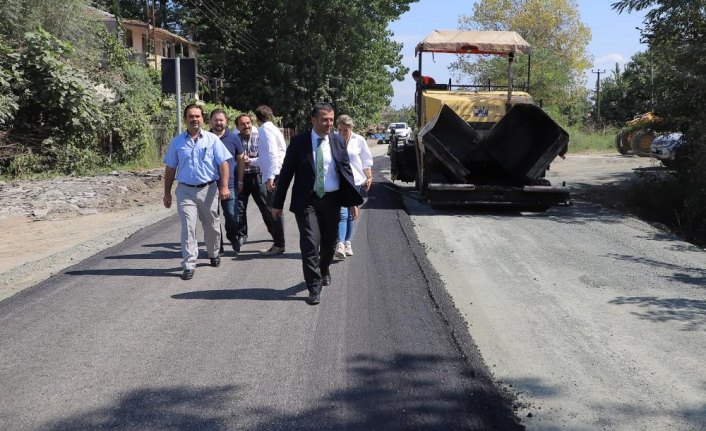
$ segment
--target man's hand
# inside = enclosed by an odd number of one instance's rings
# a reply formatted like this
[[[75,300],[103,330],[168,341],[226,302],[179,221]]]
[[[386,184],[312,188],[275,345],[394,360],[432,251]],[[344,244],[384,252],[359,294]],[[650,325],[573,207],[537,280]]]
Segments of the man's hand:
[[[238,182],[238,184],[237,188],[238,194],[241,194],[243,192],[244,184],[243,182]]]
[[[352,215],[352,219],[355,220],[357,220],[358,216],[358,207],[356,206],[353,206],[349,207],[349,215]]]
[[[228,187],[227,186],[225,187],[221,187],[219,190],[219,199],[221,200],[225,200],[229,199],[230,195],[230,192]]]
[[[276,220],[280,218],[282,211],[282,209],[271,208],[271,213],[274,219]]]
[[[163,203],[165,207],[166,208],[170,208],[172,203],[172,198],[171,194],[165,194],[163,198]]]
[[[372,178],[368,177],[370,178],[367,178],[364,184],[364,188],[366,192],[370,190],[372,183]]]
[[[268,179],[266,183],[266,187],[267,191],[272,192],[273,192],[275,188],[273,179]]]

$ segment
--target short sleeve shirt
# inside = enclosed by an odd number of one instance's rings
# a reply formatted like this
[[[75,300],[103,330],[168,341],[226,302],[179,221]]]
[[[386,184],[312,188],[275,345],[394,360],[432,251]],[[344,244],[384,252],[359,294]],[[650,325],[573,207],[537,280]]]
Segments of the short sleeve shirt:
[[[186,132],[176,136],[171,142],[164,157],[164,163],[169,167],[176,170],[176,179],[182,184],[197,185],[220,179],[219,168],[222,163],[234,157],[216,135],[210,132],[202,130],[195,140]]]

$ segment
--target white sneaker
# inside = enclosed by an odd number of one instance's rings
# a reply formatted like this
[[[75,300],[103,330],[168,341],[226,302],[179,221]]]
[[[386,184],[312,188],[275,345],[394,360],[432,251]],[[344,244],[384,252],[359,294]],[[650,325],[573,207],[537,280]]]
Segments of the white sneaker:
[[[344,243],[342,242],[338,242],[335,249],[334,258],[337,260],[341,260],[345,259],[346,256]]]
[[[346,256],[353,256],[353,253],[350,241],[345,241],[344,246],[344,251]]]

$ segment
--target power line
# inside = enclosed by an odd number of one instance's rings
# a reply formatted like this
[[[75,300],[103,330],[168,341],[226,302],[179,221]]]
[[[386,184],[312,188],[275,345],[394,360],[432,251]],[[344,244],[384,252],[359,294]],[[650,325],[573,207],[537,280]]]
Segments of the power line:
[[[601,73],[605,73],[606,71],[607,70],[602,70],[598,69],[600,70],[594,71],[592,69],[591,73],[597,74],[596,87],[596,102],[597,112],[596,117],[597,115],[597,121],[600,121],[600,77]]]
[[[222,31],[232,38],[235,44],[239,45],[244,51],[252,53],[256,52],[255,48],[244,43],[238,39],[236,34],[231,31],[224,20],[224,19],[215,14],[211,10],[205,11],[197,4],[192,0],[188,0],[191,5],[205,18],[209,18],[216,22],[217,25],[223,28]]]
[[[222,27],[222,30],[233,39],[233,41],[243,49],[252,53],[256,51],[255,48],[239,40],[236,34],[234,34],[228,25],[224,18],[223,18],[217,13],[210,9],[208,5],[204,4],[201,5],[208,10],[206,12],[198,5],[191,0],[188,1],[205,17],[210,18],[215,21],[218,26]]]
[[[257,39],[256,39],[246,31],[239,27],[235,27],[234,31],[235,30],[238,34],[249,42],[257,45],[258,43]],[[199,0],[206,6],[210,5],[214,9],[222,16],[226,16],[225,11],[219,7],[215,0]]]
[[[194,0],[188,0],[196,9],[200,13],[206,18],[209,18],[216,22],[218,26],[222,27],[222,31],[231,37],[234,43],[238,45],[247,52],[254,53],[258,50],[250,44],[240,40],[237,34],[233,33],[225,19],[211,9],[205,4],[201,4],[206,11],[199,5],[194,2]]]

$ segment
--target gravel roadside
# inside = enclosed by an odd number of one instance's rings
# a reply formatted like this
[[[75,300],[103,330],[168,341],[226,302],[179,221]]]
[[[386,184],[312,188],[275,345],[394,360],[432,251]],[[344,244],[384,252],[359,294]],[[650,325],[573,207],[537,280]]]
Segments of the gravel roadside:
[[[62,177],[44,180],[19,180],[0,184],[0,301],[51,276],[72,265],[104,249],[119,243],[137,231],[167,217],[176,211],[162,207],[161,199],[163,191],[161,169],[146,171],[124,172],[86,177]]]

